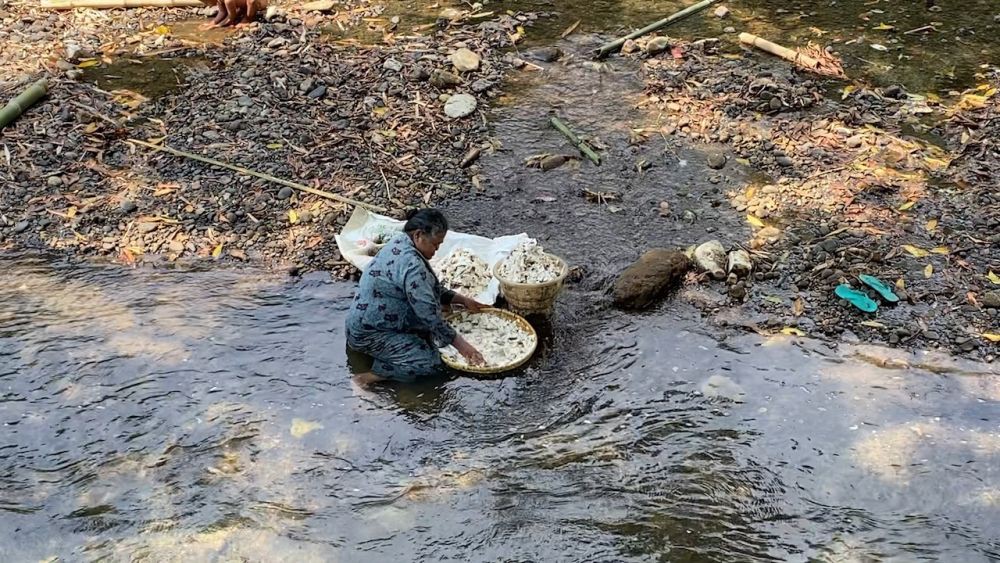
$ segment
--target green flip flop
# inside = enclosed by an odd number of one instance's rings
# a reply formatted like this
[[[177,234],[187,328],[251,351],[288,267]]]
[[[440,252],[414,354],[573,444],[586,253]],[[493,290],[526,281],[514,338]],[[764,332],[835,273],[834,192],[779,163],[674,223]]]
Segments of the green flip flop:
[[[895,303],[899,302],[899,298],[892,290],[892,289],[876,277],[869,275],[863,274],[858,276],[859,280],[866,285],[874,290],[886,301],[890,303]]]
[[[877,311],[878,307],[878,303],[873,300],[865,293],[854,289],[846,284],[841,284],[835,288],[835,295],[847,301],[852,305],[862,311],[869,313]]]

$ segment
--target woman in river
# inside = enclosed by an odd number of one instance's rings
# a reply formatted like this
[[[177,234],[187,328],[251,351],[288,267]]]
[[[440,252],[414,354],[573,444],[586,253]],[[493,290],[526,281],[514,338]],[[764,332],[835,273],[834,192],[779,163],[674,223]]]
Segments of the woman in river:
[[[403,382],[411,382],[438,372],[443,365],[437,348],[451,344],[473,364],[483,363],[483,356],[460,335],[446,323],[442,316],[442,305],[460,305],[477,312],[483,305],[470,298],[444,288],[438,280],[428,261],[436,253],[448,230],[447,219],[437,209],[420,209],[409,213],[402,233],[396,236],[375,256],[362,276],[346,324],[348,348],[374,357],[373,371],[356,375],[354,381],[363,386],[386,379]]]

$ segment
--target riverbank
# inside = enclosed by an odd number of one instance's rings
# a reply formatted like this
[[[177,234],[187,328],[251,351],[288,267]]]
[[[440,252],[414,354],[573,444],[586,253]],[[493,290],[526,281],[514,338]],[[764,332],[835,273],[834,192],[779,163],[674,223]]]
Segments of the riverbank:
[[[0,246],[53,249],[133,263],[207,259],[247,261],[267,266],[285,265],[300,270],[322,269],[350,275],[332,240],[351,212],[346,204],[187,159],[161,154],[129,140],[134,138],[215,159],[362,202],[399,217],[410,206],[430,204],[476,181],[478,155],[489,150],[485,113],[510,65],[501,52],[535,16],[518,14],[486,18],[455,10],[433,22],[404,28],[388,18],[380,31],[386,41],[367,46],[331,31],[361,25],[359,17],[379,14],[380,8],[369,7],[323,14],[271,11],[263,22],[231,31],[212,31],[207,42],[177,10],[165,12],[156,24],[138,22],[147,12],[101,12],[103,22],[84,44],[55,39],[81,23],[73,18],[45,17],[21,5],[13,35],[39,42],[47,37],[54,63],[40,68],[5,67],[3,91],[13,93],[41,75],[50,79],[49,96],[2,133],[7,158],[0,224]],[[120,48],[107,41],[110,34],[130,35],[137,41]]]

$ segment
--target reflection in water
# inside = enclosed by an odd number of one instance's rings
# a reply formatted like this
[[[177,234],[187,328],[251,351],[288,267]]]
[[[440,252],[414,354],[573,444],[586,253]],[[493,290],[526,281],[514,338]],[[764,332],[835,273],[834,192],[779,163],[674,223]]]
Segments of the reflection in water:
[[[5,256],[0,275],[0,551],[2,561],[47,559],[316,561],[471,560],[861,561],[882,559],[986,561],[1000,556],[1000,477],[994,472],[1000,453],[996,375],[989,366],[963,366],[960,373],[876,365],[873,347],[840,356],[817,343],[742,337],[719,342],[701,333],[685,310],[629,318],[610,311],[588,315],[569,306],[578,295],[570,291],[557,315],[550,348],[519,377],[485,381],[462,378],[356,396],[350,385],[340,326],[353,287],[314,276],[298,282],[253,273],[128,271],[102,266],[73,266],[33,257]],[[743,402],[732,402],[722,393],[703,393],[709,380],[741,388]]]

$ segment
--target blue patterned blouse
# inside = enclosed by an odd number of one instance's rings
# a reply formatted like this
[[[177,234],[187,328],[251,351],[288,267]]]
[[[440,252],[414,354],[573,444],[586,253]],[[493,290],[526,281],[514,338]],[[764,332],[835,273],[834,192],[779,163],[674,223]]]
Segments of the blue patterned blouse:
[[[347,323],[348,329],[353,335],[360,337],[373,331],[396,333],[413,333],[431,336],[439,346],[451,344],[457,334],[443,319],[441,311],[442,305],[450,304],[456,292],[444,288],[438,280],[429,263],[414,245],[408,234],[403,233],[396,236],[375,256],[362,276]]]

